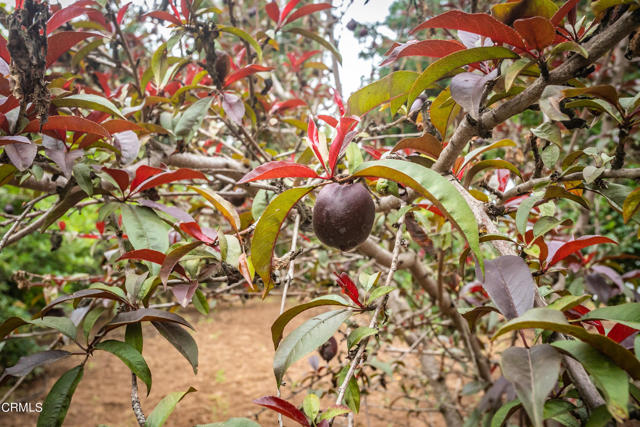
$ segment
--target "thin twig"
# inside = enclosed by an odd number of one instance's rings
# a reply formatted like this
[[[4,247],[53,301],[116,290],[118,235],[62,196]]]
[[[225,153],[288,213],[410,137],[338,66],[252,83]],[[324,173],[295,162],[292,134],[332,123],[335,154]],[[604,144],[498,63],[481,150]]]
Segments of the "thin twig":
[[[355,356],[352,361],[349,369],[343,381],[338,390],[338,396],[336,400],[336,405],[342,404],[348,383],[354,374],[357,367],[361,360],[369,340],[369,336],[358,344],[358,349]],[[398,267],[398,260],[400,253],[401,242],[404,220],[404,214],[398,221],[398,228],[395,239],[391,264],[385,282],[384,286],[389,286]],[[387,294],[377,306],[372,316],[369,326],[370,328],[374,328],[377,322],[377,318],[382,309],[386,304],[389,294]]]

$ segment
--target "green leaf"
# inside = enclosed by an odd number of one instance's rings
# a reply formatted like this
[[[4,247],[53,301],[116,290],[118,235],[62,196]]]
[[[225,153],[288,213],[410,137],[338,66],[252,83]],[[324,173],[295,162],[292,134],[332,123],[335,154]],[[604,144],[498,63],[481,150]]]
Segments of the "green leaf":
[[[136,323],[127,324],[125,330],[125,342],[134,348],[140,353],[142,353],[143,347],[143,339],[141,323],[140,322]]]
[[[503,47],[479,47],[462,50],[455,52],[447,56],[437,60],[428,66],[416,80],[411,88],[408,96],[407,105],[411,106],[420,93],[431,85],[455,70],[460,67],[474,63],[487,60],[512,58],[513,59],[520,58],[517,54]]]
[[[192,299],[192,302],[194,306],[201,314],[206,315],[209,313],[210,309],[207,299],[203,292],[198,288],[196,290]]]
[[[42,411],[38,418],[37,427],[57,427],[62,425],[68,410],[73,395],[78,384],[82,378],[83,374],[83,364],[73,368],[62,375],[50,390],[42,406]]]
[[[283,31],[300,35],[313,40],[317,42],[330,51],[340,64],[342,63],[342,58],[337,48],[324,38],[317,34],[307,30],[297,27],[293,28],[289,28]]]
[[[550,399],[545,404],[543,413],[545,420],[550,419],[554,420],[566,427],[580,427],[580,422],[571,413],[577,408],[570,402],[558,399]]]
[[[318,422],[325,420],[330,420],[338,416],[346,414],[350,412],[350,410],[346,407],[342,406],[339,406],[335,407],[329,408],[322,413],[318,419]]]
[[[159,427],[163,425],[174,410],[177,404],[189,393],[197,391],[195,388],[191,387],[185,392],[176,392],[170,393],[161,400],[156,406],[152,412],[148,417],[146,422],[145,427]]]
[[[144,207],[123,204],[121,210],[124,230],[134,249],[152,249],[161,252],[166,252],[169,246],[168,233],[169,228],[151,209]]]
[[[548,308],[562,311],[568,310],[580,304],[585,301],[590,299],[590,295],[583,295],[577,296],[571,295],[567,295],[554,301],[546,307]]]
[[[413,189],[429,200],[443,212],[462,233],[484,272],[483,260],[479,245],[479,239],[478,224],[471,209],[453,184],[437,172],[417,164],[399,160],[381,160],[361,164],[353,175],[384,178],[392,180],[409,187]]]
[[[267,295],[274,285],[271,277],[273,252],[281,226],[293,206],[303,197],[307,194],[312,191],[313,187],[303,187],[299,188],[292,188],[283,192],[271,201],[258,220],[251,243],[251,259],[255,268],[256,273],[261,277],[264,283],[264,295]]]
[[[504,74],[504,78],[505,92],[509,92],[518,75],[532,63],[531,59],[526,58],[515,60],[507,69]]]
[[[274,358],[273,367],[278,387],[280,387],[285,372],[292,364],[310,352],[316,349],[330,338],[346,319],[352,315],[352,311],[347,309],[341,309],[328,312],[318,315],[307,321],[288,335],[277,348]]]
[[[640,211],[640,187],[639,187],[629,193],[627,197],[624,199],[623,206],[623,219],[625,223],[628,223],[631,218]]]
[[[515,220],[518,233],[524,236],[526,232],[527,224],[529,215],[533,208],[536,203],[542,200],[542,196],[536,196],[532,195],[520,203],[520,204],[516,212],[516,218]]]
[[[96,322],[104,312],[106,308],[98,306],[91,310],[85,317],[83,321],[83,330],[85,342],[88,344],[89,341],[88,338]]]
[[[117,107],[110,101],[106,98],[97,95],[84,93],[80,94],[72,95],[61,98],[56,98],[51,101],[56,107],[75,107],[104,112],[123,119],[125,118]]]
[[[320,408],[320,400],[316,394],[310,393],[305,398],[303,401],[303,407],[304,413],[308,416],[311,421],[315,420],[319,412]]]
[[[191,364],[194,374],[197,374],[198,362],[198,349],[197,344],[189,332],[179,325],[175,323],[165,322],[159,322],[153,321],[152,324],[158,330],[162,336],[174,346],[187,360]]]
[[[503,139],[484,146],[480,147],[471,151],[465,156],[462,164],[458,170],[462,170],[468,163],[478,157],[484,153],[498,148],[513,147],[517,145],[513,140],[509,139]]]
[[[640,303],[626,303],[621,305],[602,307],[591,311],[582,317],[580,320],[608,320],[618,322],[635,329],[640,329]]]
[[[530,348],[516,347],[510,347],[502,353],[501,366],[503,374],[514,386],[517,394],[532,422],[535,427],[543,427],[543,413],[544,403],[547,396],[556,384],[561,367],[562,357],[554,348],[547,344],[541,344]]]
[[[553,331],[573,336],[584,342],[588,343],[594,348],[607,356],[618,366],[625,370],[635,379],[640,379],[640,362],[632,353],[609,338],[605,336],[595,333],[590,333],[581,327],[572,325],[568,323],[564,315],[559,311],[547,308],[533,308],[521,316],[508,322],[498,329],[492,338],[493,341],[498,337],[508,332],[521,329],[536,328]]]
[[[234,35],[249,43],[253,47],[256,52],[257,56],[257,61],[258,63],[262,62],[262,50],[258,42],[249,34],[243,30],[235,27],[230,26],[218,25],[217,28],[218,31],[229,33]]]
[[[40,319],[27,320],[29,321],[27,322],[35,326],[46,328],[51,328],[55,329],[59,331],[73,340],[77,339],[76,338],[77,330],[73,322],[68,317],[62,317],[46,316]]]
[[[353,93],[348,100],[348,109],[350,114],[357,115],[362,115],[370,111],[380,105],[400,97],[406,97],[410,88],[418,76],[418,73],[410,71],[396,71],[386,76],[381,79],[366,86]]]
[[[483,160],[478,162],[471,167],[465,175],[463,185],[467,188],[477,173],[484,170],[489,168],[498,169],[506,169],[512,172],[519,177],[522,178],[520,171],[513,164],[508,161],[500,159],[491,159],[487,160]]]
[[[347,341],[348,349],[351,349],[354,345],[358,345],[364,338],[377,334],[378,332],[377,328],[364,327],[360,327],[353,330],[349,335]]]
[[[344,396],[344,401],[351,410],[353,412],[357,414],[359,412],[360,402],[360,392],[355,376],[352,376],[347,386]],[[342,384],[350,367],[347,364],[341,371],[338,376],[338,384]]]
[[[603,393],[607,403],[607,407],[611,415],[620,422],[628,416],[627,406],[629,399],[628,377],[625,371],[617,366],[599,352],[584,342],[564,340],[552,343],[553,346],[567,353],[580,362],[592,377],[595,384]]]
[[[382,286],[373,290],[369,296],[366,302],[366,306],[370,304],[377,299],[391,292],[397,288],[393,286]]]
[[[611,419],[612,418],[608,411],[606,405],[602,405],[591,411],[590,416],[584,427],[603,427],[608,426]]]
[[[491,421],[491,427],[501,427],[506,421],[516,408],[520,406],[521,404],[520,400],[516,398],[516,399],[510,401],[501,406],[495,413]]]
[[[120,358],[128,368],[147,385],[147,396],[149,395],[152,382],[151,373],[146,362],[140,352],[130,345],[124,342],[113,340],[99,342],[95,347],[97,349],[109,352]]]
[[[282,338],[284,329],[289,322],[295,317],[301,313],[307,310],[315,307],[337,305],[347,307],[348,303],[341,297],[337,295],[329,295],[316,298],[306,303],[295,306],[284,312],[275,320],[271,327],[273,345],[276,350]]]
[[[560,153],[560,149],[557,145],[551,144],[542,150],[540,154],[541,160],[542,158],[543,163],[547,168],[552,169],[554,168],[558,160]]]
[[[544,216],[539,218],[534,225],[533,230],[534,237],[533,240],[537,239],[536,238],[545,234],[563,222],[562,220],[549,216]]]
[[[182,114],[178,120],[174,130],[176,137],[189,141],[195,133],[200,127],[204,119],[207,114],[213,99],[212,97],[206,97],[200,99],[189,106]]]

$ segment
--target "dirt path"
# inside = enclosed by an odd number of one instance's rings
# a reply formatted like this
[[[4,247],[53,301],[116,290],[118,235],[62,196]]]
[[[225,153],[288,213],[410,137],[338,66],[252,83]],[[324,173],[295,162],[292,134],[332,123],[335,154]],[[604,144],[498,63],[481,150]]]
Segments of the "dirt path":
[[[199,391],[185,397],[165,425],[170,426],[190,426],[226,420],[231,417],[254,417],[261,409],[251,401],[261,396],[275,394],[275,381],[271,370],[274,352],[269,327],[278,314],[280,304],[274,300],[263,302],[254,300],[245,304],[219,304],[207,319],[197,313],[185,315],[194,325],[197,332],[194,336],[199,347],[199,370],[196,376],[187,361],[164,339],[152,327],[144,329],[144,345],[143,354],[153,375],[152,391],[147,398],[144,384],[140,383],[142,408],[147,414],[167,393],[187,390],[191,385]],[[87,364],[83,378],[75,392],[64,426],[137,426],[130,404],[130,370],[115,356],[98,350]],[[396,425],[407,426],[442,425],[438,414],[426,413],[419,417],[403,412],[390,412],[376,408],[392,401],[395,394],[399,396],[397,380],[392,380],[388,390],[374,393],[367,398],[368,416],[364,414],[364,404],[355,424],[371,427]],[[42,401],[53,384],[61,374],[78,363],[77,359],[67,359],[48,368],[44,378],[24,386],[14,398],[34,402]],[[0,413],[0,425],[21,427],[35,425],[37,414],[13,414],[9,416]],[[313,371],[306,357],[290,367],[288,374],[293,381],[299,381]],[[272,411],[263,411],[257,421],[264,426],[278,425]],[[305,393],[301,393],[290,399],[297,405],[301,405]],[[294,423],[285,421],[285,427]],[[298,324],[309,316],[297,320]],[[329,395],[323,402],[330,402]],[[283,395],[289,395],[285,387]],[[410,357],[404,361],[411,364]]]

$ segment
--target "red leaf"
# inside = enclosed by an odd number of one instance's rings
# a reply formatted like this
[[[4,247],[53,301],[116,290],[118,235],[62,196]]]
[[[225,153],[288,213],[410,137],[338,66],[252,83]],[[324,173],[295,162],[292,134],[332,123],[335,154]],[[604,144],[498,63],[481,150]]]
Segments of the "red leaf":
[[[137,124],[126,120],[118,119],[114,119],[101,123],[101,126],[105,128],[110,134],[113,134],[129,130],[137,132],[146,132],[144,128]]]
[[[47,22],[47,35],[51,34],[54,30],[65,24],[74,18],[85,14],[86,10],[84,7],[79,7],[76,5],[72,5],[61,9],[54,13]]]
[[[206,244],[211,244],[215,243],[215,239],[204,233],[200,227],[196,222],[190,222],[186,223],[181,223],[179,227],[186,233],[198,240]]]
[[[340,115],[343,116],[345,115],[345,110],[344,103],[342,97],[338,91],[334,89],[333,94],[334,101],[338,107]]]
[[[398,45],[390,50],[387,54],[389,56],[379,66],[383,66],[393,62],[402,57],[415,56],[419,56],[435,58],[441,58],[457,51],[466,49],[462,43],[452,40],[427,40],[421,41],[413,40],[406,43]]]
[[[411,30],[411,34],[423,29],[430,28],[440,28],[465,31],[491,38],[494,42],[505,43],[524,49],[525,45],[519,35],[515,30],[485,13],[475,13],[471,14],[456,10],[452,10],[439,15],[424,22]]]
[[[191,4],[191,0],[181,0],[181,10],[182,14],[187,21],[189,20]]]
[[[288,109],[294,108],[300,106],[306,106],[307,104],[302,100],[298,98],[294,98],[286,101],[274,103],[269,112],[270,114],[274,114],[281,111]]]
[[[265,6],[265,10],[268,16],[277,24],[279,20],[280,11],[278,5],[276,1],[272,1]]]
[[[563,19],[570,11],[572,9],[578,4],[580,0],[568,0],[563,6],[558,9],[551,19],[552,24],[556,26],[560,25]]]
[[[341,117],[338,126],[336,135],[332,141],[330,147],[328,164],[332,177],[335,172],[336,163],[340,154],[344,151],[355,135],[352,131],[359,121],[358,116],[352,116],[348,117]]]
[[[144,165],[140,165],[136,170],[135,175],[130,187],[131,190],[135,189],[139,185],[151,177],[160,173],[165,172],[165,170],[158,168],[148,166]]]
[[[285,6],[283,10],[281,11],[278,22],[280,26],[289,13],[296,7],[300,0],[290,0]]]
[[[117,262],[126,259],[130,259],[147,261],[158,264],[162,265],[165,258],[165,254],[161,252],[155,250],[147,249],[140,249],[131,251],[124,254],[115,261]]]
[[[547,268],[552,266],[563,259],[572,254],[586,247],[597,244],[608,243],[619,244],[613,240],[603,236],[582,236],[582,237],[565,243],[558,248],[555,252],[550,253],[551,258]]]
[[[256,405],[262,406],[277,412],[295,421],[299,424],[305,427],[310,427],[307,419],[303,412],[290,403],[276,396],[265,396],[253,401]]]
[[[206,176],[201,172],[186,168],[182,168],[177,170],[164,172],[153,176],[140,184],[139,188],[133,188],[133,192],[140,192],[150,188],[180,180],[185,180],[202,179],[206,180]]]
[[[74,45],[90,37],[104,37],[102,34],[82,31],[63,31],[52,35],[47,38],[48,48],[46,60],[46,67],[51,66],[58,58],[71,49]]]
[[[335,128],[338,124],[338,120],[330,116],[326,115],[318,115],[318,119],[321,119],[332,127]]]
[[[325,161],[322,156],[319,150],[319,140],[318,129],[311,115],[308,122],[307,135],[311,144],[311,146],[315,156],[318,160],[324,169],[328,172],[327,168],[325,165]]]
[[[59,229],[62,231],[64,231],[66,228],[66,223],[63,221],[59,221],[58,224]]]
[[[370,146],[363,146],[363,149],[372,157],[377,160],[379,160],[383,154],[384,150],[378,150]]]
[[[565,315],[570,319],[578,319],[589,312],[589,309],[582,305],[578,305],[565,311]],[[594,326],[601,335],[605,335],[605,330],[600,320],[592,320],[582,322]]]
[[[7,42],[5,38],[0,35],[0,58],[2,58],[8,65],[11,61],[11,57],[7,47]]]
[[[618,343],[620,343],[635,332],[638,331],[635,329],[620,323],[616,323],[606,336]]]
[[[530,49],[531,48],[540,51],[554,42],[555,38],[555,30],[553,24],[548,19],[538,16],[522,19],[516,20],[513,24],[514,27],[523,38]]]
[[[90,120],[76,116],[49,116],[47,121],[42,127],[42,131],[49,131],[58,130],[64,132],[71,131],[98,135],[105,138],[109,138],[110,136],[109,132],[101,125]],[[23,133],[39,133],[40,121],[36,119],[31,121],[23,131]]]
[[[111,176],[116,182],[123,194],[129,183],[129,176],[127,172],[123,170],[104,167],[103,166],[102,170]]]
[[[95,22],[101,26],[106,30],[111,31],[112,29],[110,24],[106,21],[105,16],[101,11],[91,8],[85,10],[87,16],[91,22]]]
[[[254,74],[258,72],[269,71],[273,69],[273,67],[264,66],[256,64],[251,64],[236,71],[231,74],[226,78],[224,86],[228,86],[237,81],[250,75]]]
[[[259,166],[252,171],[248,173],[239,180],[237,184],[242,184],[253,181],[280,178],[315,178],[319,177],[315,171],[304,165],[289,161],[272,161]]]
[[[152,11],[142,16],[143,18],[149,16],[162,20],[168,21],[176,25],[181,27],[182,23],[178,18],[171,14],[165,11]]]
[[[129,2],[119,9],[117,16],[117,19],[116,19],[119,26],[121,24],[125,14],[132,3],[130,2]]]
[[[166,255],[161,252],[149,249],[142,249],[138,250],[134,250],[126,253],[116,260],[116,262],[121,260],[130,259],[146,261],[161,265],[162,265],[165,259]],[[186,273],[184,269],[181,265],[177,264],[174,268],[175,271],[184,276],[186,276]]]
[[[312,4],[306,5],[298,9],[288,17],[284,23],[282,24],[283,26],[293,21],[303,17],[310,14],[323,10],[328,9],[332,7],[330,3],[318,3],[316,4]]]
[[[347,273],[342,273],[339,275],[334,272],[338,284],[341,288],[343,293],[347,295],[354,303],[360,307],[364,307],[359,301],[359,292],[355,284],[350,278]]]
[[[97,222],[96,223],[96,228],[102,236],[104,234],[105,228],[105,222],[103,221],[99,221]]]

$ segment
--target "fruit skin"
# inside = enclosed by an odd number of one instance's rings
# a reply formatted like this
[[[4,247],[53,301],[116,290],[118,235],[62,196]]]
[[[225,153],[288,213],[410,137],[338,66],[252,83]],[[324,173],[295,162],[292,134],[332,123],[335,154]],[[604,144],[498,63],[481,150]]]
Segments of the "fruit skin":
[[[323,187],[318,194],[313,211],[313,228],[318,239],[326,245],[338,248],[344,251],[354,248],[365,241],[371,232],[375,216],[375,206],[367,189],[361,184],[343,184],[333,183]]]

